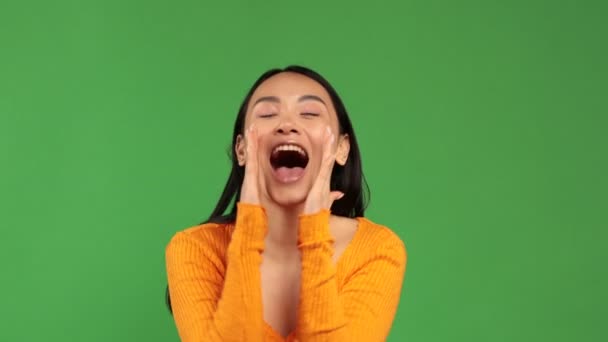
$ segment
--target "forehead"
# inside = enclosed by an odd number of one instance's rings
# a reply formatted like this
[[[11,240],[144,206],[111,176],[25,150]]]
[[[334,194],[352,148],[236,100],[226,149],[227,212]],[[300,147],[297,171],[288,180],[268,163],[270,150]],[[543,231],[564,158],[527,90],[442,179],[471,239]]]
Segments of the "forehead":
[[[289,72],[282,72],[266,80],[256,89],[252,95],[250,103],[254,103],[258,98],[268,96],[274,96],[279,97],[281,101],[297,100],[300,96],[307,95],[315,95],[323,99],[325,103],[331,106],[332,102],[329,95],[323,86],[312,79],[306,76],[297,73]]]

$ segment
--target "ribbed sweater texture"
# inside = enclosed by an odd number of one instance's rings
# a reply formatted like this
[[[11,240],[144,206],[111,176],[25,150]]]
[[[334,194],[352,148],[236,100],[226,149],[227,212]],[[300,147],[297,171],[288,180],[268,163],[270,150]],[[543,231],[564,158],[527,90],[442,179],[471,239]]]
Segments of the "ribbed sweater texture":
[[[308,341],[384,341],[390,331],[399,301],[406,267],[407,255],[404,242],[388,228],[361,217],[357,218],[358,226],[353,238],[337,261],[333,261],[334,241],[329,228],[330,211],[326,209],[314,214],[299,215],[298,244],[301,259],[300,290],[296,329],[284,338],[263,320],[263,313],[260,268],[264,250],[264,239],[268,230],[267,217],[263,206],[238,202],[236,222],[229,224],[207,223],[187,228],[175,234],[166,247],[166,267],[174,320],[182,342],[227,341]]]

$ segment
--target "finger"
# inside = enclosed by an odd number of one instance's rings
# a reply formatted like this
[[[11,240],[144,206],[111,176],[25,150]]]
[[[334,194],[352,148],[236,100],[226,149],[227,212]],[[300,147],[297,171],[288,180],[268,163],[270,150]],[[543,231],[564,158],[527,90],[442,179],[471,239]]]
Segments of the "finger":
[[[345,194],[339,191],[332,191],[329,196],[329,202],[327,206],[328,209],[331,209],[332,206],[334,201],[341,199],[344,195]]]
[[[330,196],[331,203],[332,202],[341,199],[344,195],[344,193],[340,191],[331,191]]]
[[[258,158],[257,153],[258,147],[257,130],[254,126],[250,126],[245,133],[245,149],[246,153],[245,172],[241,193],[241,200],[247,203],[258,204],[259,202],[258,177]]]
[[[246,136],[246,168],[248,168],[250,172],[255,172],[257,168],[257,131],[254,125],[252,125],[247,129]]]
[[[320,180],[322,181],[324,186],[329,186],[331,176],[335,159],[335,152],[332,151],[335,137],[328,126],[325,136],[321,169],[319,175]]]
[[[256,163],[257,175],[256,175],[258,183],[258,194],[260,198],[261,202],[263,199],[265,195],[266,197],[267,192],[266,191],[266,184],[265,180],[264,173],[260,171],[260,166],[264,161],[260,159],[264,156],[259,150],[260,149],[256,149]],[[256,129],[255,137],[256,141],[256,146],[259,146],[259,138],[257,128]]]

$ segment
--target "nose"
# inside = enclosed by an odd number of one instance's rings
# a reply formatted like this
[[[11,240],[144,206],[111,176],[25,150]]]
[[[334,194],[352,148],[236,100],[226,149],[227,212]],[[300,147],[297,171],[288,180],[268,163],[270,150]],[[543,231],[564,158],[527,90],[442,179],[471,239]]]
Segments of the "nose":
[[[288,118],[284,118],[284,119],[280,121],[275,130],[275,133],[280,134],[288,135],[292,133],[299,134],[299,131],[292,119]]]

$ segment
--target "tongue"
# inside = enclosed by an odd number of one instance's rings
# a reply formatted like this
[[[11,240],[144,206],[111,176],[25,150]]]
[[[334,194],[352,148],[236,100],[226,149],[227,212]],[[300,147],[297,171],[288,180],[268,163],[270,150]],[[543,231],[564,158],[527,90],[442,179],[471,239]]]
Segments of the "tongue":
[[[290,168],[286,167],[280,167],[276,169],[275,168],[275,173],[279,181],[284,182],[292,182],[297,180],[303,175],[304,171],[305,170],[301,167],[294,167]]]

